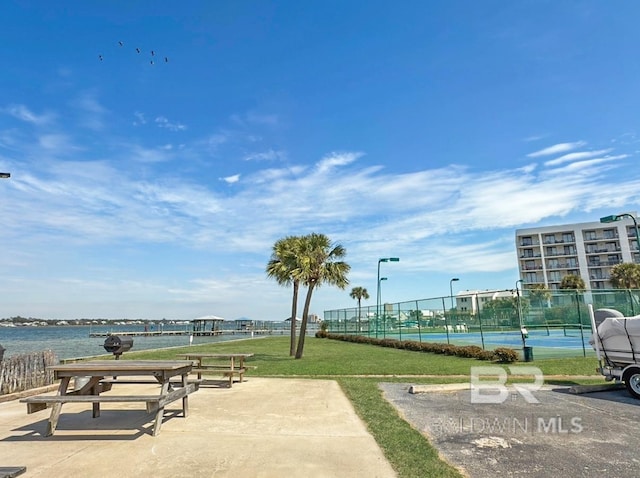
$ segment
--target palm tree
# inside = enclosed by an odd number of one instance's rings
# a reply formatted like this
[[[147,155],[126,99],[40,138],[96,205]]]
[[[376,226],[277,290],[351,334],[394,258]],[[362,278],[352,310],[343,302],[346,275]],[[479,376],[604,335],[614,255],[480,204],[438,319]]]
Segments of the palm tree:
[[[586,286],[584,280],[580,276],[572,274],[568,274],[563,277],[560,284],[559,289],[567,289],[571,290],[584,291]]]
[[[367,289],[362,287],[353,287],[349,295],[352,299],[356,299],[358,302],[358,332],[362,332],[361,325],[361,299],[369,299],[369,295]]]
[[[537,304],[540,308],[544,303],[547,303],[552,298],[552,294],[550,290],[546,288],[544,284],[533,284],[528,287],[528,295],[531,303]]]
[[[307,322],[312,295],[315,288],[319,287],[324,283],[344,289],[349,283],[347,277],[350,267],[346,262],[340,261],[346,254],[345,248],[340,245],[333,245],[328,237],[324,234],[312,233],[302,238],[301,254],[297,257],[300,268],[300,277],[302,281],[308,288],[303,311],[301,328],[295,358],[300,359],[303,354]]]
[[[640,264],[630,263],[622,263],[614,266],[611,270],[611,281],[614,288],[625,289],[640,289]]]
[[[296,349],[296,323],[298,292],[301,278],[300,275],[301,268],[298,260],[299,259],[302,242],[301,238],[296,236],[289,236],[277,241],[273,246],[271,258],[268,263],[266,270],[268,277],[274,278],[280,285],[287,286],[293,285],[293,295],[291,313],[290,336],[290,356],[294,356]]]

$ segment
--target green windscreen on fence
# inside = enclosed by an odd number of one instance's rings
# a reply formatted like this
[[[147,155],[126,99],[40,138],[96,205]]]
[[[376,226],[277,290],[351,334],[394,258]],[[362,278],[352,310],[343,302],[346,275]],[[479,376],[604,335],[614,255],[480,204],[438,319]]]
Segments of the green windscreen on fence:
[[[606,308],[617,310],[627,317],[640,315],[640,290],[603,290],[582,292],[573,290],[551,291],[530,291],[526,289],[486,291],[396,303],[388,303],[325,311],[324,319],[328,332],[334,333],[363,335],[371,337],[446,343],[461,345],[477,345],[487,349],[505,346],[515,348],[534,347],[536,357],[595,356],[589,341],[591,334],[591,325],[587,304],[592,304],[594,309]]]

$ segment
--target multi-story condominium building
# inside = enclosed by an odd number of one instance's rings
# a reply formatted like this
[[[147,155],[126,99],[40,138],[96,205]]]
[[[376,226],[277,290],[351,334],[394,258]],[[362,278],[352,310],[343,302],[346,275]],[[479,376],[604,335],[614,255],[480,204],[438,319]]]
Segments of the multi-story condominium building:
[[[516,230],[516,247],[520,278],[525,289],[535,284],[540,284],[551,290],[558,289],[564,276],[571,274],[580,276],[584,280],[587,290],[606,289],[613,288],[610,279],[611,268],[617,264],[625,262],[640,262],[634,221],[624,216],[621,220],[609,223],[594,222],[542,227]]]

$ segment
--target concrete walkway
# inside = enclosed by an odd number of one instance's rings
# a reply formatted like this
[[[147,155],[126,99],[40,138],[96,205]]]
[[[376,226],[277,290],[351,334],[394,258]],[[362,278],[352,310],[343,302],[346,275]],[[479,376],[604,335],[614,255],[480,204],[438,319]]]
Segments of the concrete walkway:
[[[189,398],[189,418],[171,414],[172,404],[166,409],[161,432],[157,437],[151,436],[152,416],[145,413],[143,404],[103,404],[100,418],[92,419],[90,404],[64,404],[56,435],[43,438],[50,410],[27,415],[26,405],[16,400],[0,404],[0,466],[27,466],[27,472],[22,477],[155,477],[271,477],[302,476],[306,478],[346,476],[353,477],[395,477],[395,473],[336,382],[329,380],[283,379],[250,377],[247,381],[230,389],[204,386]],[[132,388],[127,393],[140,394],[143,386],[120,386]]]

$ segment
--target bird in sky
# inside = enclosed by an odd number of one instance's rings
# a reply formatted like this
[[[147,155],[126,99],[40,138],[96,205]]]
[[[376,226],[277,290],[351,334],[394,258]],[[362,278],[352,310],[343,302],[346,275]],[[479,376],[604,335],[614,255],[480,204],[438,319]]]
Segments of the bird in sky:
[[[153,65],[155,64],[156,51],[154,50],[149,50],[151,55],[150,64]],[[142,48],[136,47],[135,50],[138,55],[142,52]],[[98,54],[98,57],[100,61],[104,61],[104,57],[102,54]],[[119,48],[124,46],[124,42],[122,41],[118,41]],[[164,62],[167,63],[169,62],[169,58],[165,56],[164,58]]]

